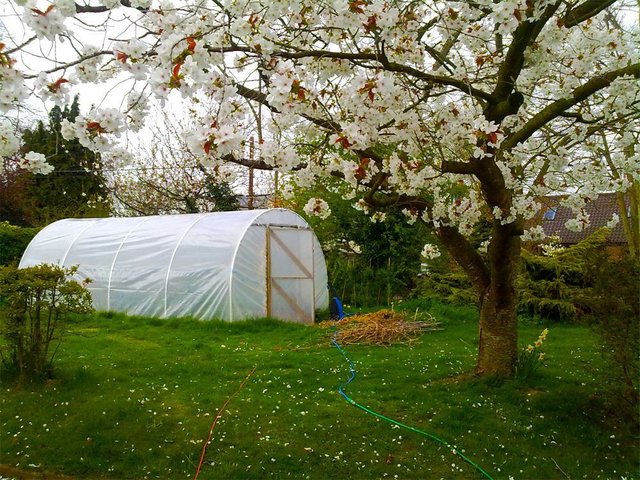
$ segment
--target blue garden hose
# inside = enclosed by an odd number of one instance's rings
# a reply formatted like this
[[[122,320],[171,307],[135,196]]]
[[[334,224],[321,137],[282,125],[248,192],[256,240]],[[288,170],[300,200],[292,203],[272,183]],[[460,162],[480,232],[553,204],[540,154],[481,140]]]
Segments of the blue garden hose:
[[[355,407],[367,413],[387,422],[424,436],[446,447],[460,458],[473,467],[481,474],[489,480],[494,480],[487,472],[457,449],[446,441],[432,434],[416,428],[407,425],[372,410],[354,401],[345,391],[345,387],[351,383],[355,379],[356,375],[355,365],[347,355],[344,349],[338,343],[336,339],[337,331],[337,327],[334,327],[334,334],[331,340],[333,344],[340,352],[349,365],[349,378],[338,387],[338,391],[343,398],[349,403]]]

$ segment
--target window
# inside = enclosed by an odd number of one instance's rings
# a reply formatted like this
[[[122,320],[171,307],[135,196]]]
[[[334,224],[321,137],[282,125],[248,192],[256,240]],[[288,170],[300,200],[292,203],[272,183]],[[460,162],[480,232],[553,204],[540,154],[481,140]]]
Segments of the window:
[[[554,220],[556,216],[557,210],[557,208],[551,208],[544,213],[543,219],[546,220]]]

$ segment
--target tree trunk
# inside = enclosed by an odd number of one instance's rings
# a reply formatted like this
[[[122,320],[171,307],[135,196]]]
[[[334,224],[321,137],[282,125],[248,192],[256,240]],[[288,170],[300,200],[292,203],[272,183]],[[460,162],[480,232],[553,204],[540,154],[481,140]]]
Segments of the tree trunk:
[[[486,262],[477,251],[454,227],[440,226],[436,232],[449,252],[455,260],[467,273],[479,297],[480,314],[479,327],[479,351],[476,371],[477,375],[493,375],[509,379],[514,375],[517,356],[516,280],[520,262],[521,237],[522,227],[517,223],[502,225],[499,220],[494,222]]]
[[[493,375],[510,379],[514,373],[515,362],[517,358],[517,322],[514,302],[503,303],[490,293],[482,302],[480,311],[479,332],[479,351],[476,372],[481,375]]]
[[[480,299],[479,342],[479,351],[476,372],[481,375],[493,375],[505,378],[513,377],[517,355],[516,281],[520,260],[521,241],[519,236],[513,233],[513,228],[509,225],[501,225],[497,221],[493,228],[493,235],[488,251],[490,275],[490,284]]]

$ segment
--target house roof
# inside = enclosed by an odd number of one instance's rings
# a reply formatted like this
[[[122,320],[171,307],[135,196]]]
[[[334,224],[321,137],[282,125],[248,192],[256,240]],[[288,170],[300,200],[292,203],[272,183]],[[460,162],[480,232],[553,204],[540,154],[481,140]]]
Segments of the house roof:
[[[586,204],[585,209],[590,219],[590,225],[580,232],[569,231],[564,224],[575,216],[569,208],[559,204],[567,196],[549,196],[542,199],[543,208],[534,220],[542,226],[546,235],[559,237],[561,244],[575,244],[581,241],[609,222],[614,213],[620,216],[628,214],[619,210],[615,193],[601,193],[596,199]],[[608,238],[608,244],[626,244],[626,238],[620,221],[612,231]],[[555,215],[551,214],[550,210],[555,210]]]

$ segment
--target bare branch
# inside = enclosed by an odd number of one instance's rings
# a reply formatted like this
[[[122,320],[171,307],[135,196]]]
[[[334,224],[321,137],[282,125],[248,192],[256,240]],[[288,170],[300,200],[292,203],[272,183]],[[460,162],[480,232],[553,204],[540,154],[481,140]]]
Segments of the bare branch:
[[[6,51],[5,54],[9,55],[18,51],[33,41],[38,37],[34,35],[21,44],[12,49]]]
[[[71,67],[82,63],[89,59],[105,55],[113,55],[113,51],[104,50],[83,56],[72,62],[66,63],[57,67],[45,71],[45,73],[53,73],[61,70],[65,70]],[[36,78],[36,75],[24,75],[26,79]]]
[[[443,242],[455,260],[465,271],[469,276],[478,294],[482,295],[490,285],[490,273],[483,259],[480,255],[464,236],[453,227],[449,226],[441,226],[435,231]]]

